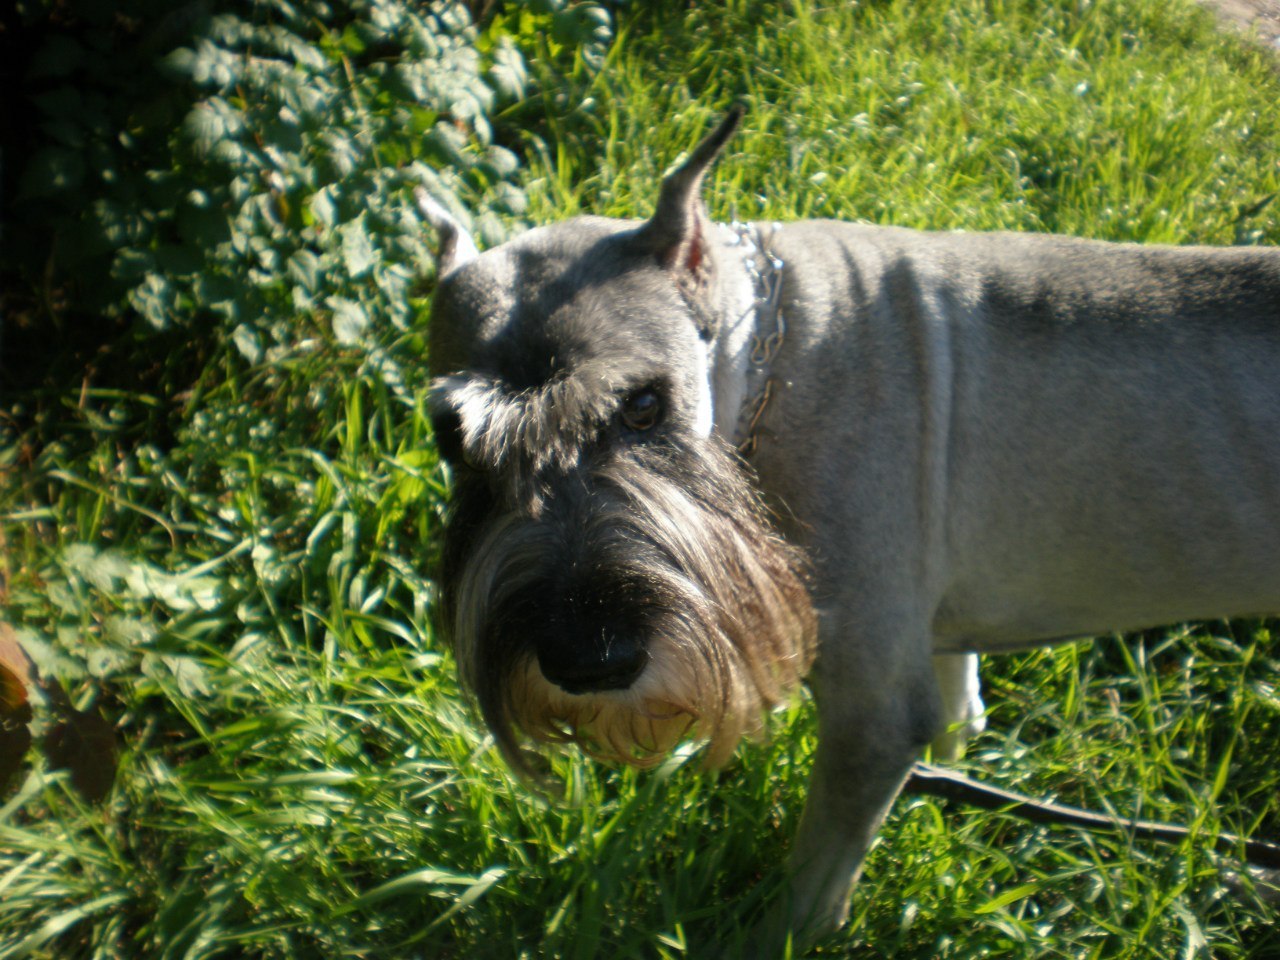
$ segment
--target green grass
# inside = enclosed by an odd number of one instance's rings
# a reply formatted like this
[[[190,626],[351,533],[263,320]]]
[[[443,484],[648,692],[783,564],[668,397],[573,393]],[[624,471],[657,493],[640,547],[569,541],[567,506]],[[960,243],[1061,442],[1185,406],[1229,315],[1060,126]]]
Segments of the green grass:
[[[251,369],[222,349],[177,399],[130,389],[20,398],[39,423],[3,448],[8,618],[46,670],[115,723],[121,750],[115,789],[101,807],[83,806],[63,775],[39,765],[0,802],[0,957],[705,957],[714,945],[732,953],[771,890],[802,802],[814,717],[806,703],[777,718],[772,741],[747,746],[714,777],[684,755],[655,772],[612,771],[570,755],[553,761],[564,802],[543,803],[506,774],[458,692],[449,658],[431,634],[429,569],[445,493],[424,414],[420,331],[371,358],[332,345]],[[510,111],[508,133],[526,129],[535,220],[581,211],[641,216],[652,206],[656,176],[736,97],[751,104],[747,125],[707,187],[717,217],[835,216],[934,228],[1047,230],[1145,242],[1280,243],[1280,204],[1241,216],[1280,187],[1280,83],[1269,61],[1213,34],[1208,18],[1183,2],[904,2],[788,4],[732,0],[684,9],[646,3],[629,12],[605,70],[555,79],[564,96]],[[1272,622],[1157,631],[986,662],[991,725],[965,761],[975,774],[1036,795],[1214,830],[1280,838],[1280,649]],[[1223,886],[1224,861],[1198,841],[1172,846],[1025,823],[905,796],[896,806],[853,903],[851,924],[818,954],[921,957],[1280,957],[1277,907]]]

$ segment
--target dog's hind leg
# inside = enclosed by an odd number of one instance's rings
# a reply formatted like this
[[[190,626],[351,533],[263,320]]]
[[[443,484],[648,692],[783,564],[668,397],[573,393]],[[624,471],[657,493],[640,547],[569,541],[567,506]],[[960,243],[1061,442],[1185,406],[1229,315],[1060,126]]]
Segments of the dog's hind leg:
[[[967,741],[981,733],[986,727],[979,675],[979,659],[977,654],[938,654],[933,657],[933,665],[942,701],[944,731],[932,741],[933,756],[940,760],[954,760],[962,757]]]

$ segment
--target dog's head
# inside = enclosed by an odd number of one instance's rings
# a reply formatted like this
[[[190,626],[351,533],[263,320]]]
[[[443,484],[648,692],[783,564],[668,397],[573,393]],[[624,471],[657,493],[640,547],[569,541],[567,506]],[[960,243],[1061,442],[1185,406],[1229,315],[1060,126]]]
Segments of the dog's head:
[[[543,741],[575,741],[598,755],[639,765],[654,761],[689,734],[710,740],[710,762],[718,762],[809,669],[814,643],[814,619],[798,554],[771,530],[743,463],[713,430],[709,359],[725,303],[698,189],[704,173],[739,121],[737,110],[663,182],[656,213],[643,223],[583,217],[535,230],[482,255],[444,210],[419,197],[441,235],[441,266],[430,327],[431,409],[438,447],[452,467],[454,483],[440,574],[442,627],[457,655],[462,675],[508,761],[525,770],[518,733]]]

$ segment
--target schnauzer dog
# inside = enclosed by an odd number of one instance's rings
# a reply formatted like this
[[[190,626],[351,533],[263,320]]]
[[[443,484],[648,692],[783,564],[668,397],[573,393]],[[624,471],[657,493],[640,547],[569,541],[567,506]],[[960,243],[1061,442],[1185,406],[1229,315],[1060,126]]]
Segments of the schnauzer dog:
[[[819,741],[779,923],[807,940],[840,926],[867,848],[921,748],[932,740],[948,753],[983,725],[975,655],[1172,622],[1280,611],[1280,249],[1153,247],[1017,234],[932,233],[830,221],[724,226],[709,222],[699,195],[703,176],[741,119],[737,109],[662,182],[654,214],[644,223],[583,216],[531,231],[482,255],[445,209],[419,193],[420,208],[441,235],[440,277],[430,324],[431,411],[439,448],[454,470],[453,504],[443,550],[441,618],[467,685],[507,760],[527,770],[525,741],[569,741],[611,761],[650,764],[688,736],[706,740],[714,764],[803,680],[817,700]]]

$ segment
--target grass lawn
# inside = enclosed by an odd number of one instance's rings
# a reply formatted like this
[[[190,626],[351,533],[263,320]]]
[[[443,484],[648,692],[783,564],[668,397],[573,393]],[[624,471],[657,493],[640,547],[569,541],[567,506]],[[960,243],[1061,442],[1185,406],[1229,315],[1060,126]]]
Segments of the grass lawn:
[[[430,567],[447,487],[429,438],[420,360],[428,305],[418,303],[420,323],[374,357],[338,344],[249,365],[228,349],[215,349],[179,398],[73,383],[64,395],[6,399],[43,413],[0,446],[5,618],[45,672],[112,723],[120,752],[114,786],[103,804],[85,805],[66,776],[35,762],[0,800],[0,957],[700,958],[736,950],[771,891],[803,800],[814,717],[806,702],[777,717],[770,741],[745,746],[719,774],[703,774],[692,751],[648,773],[610,770],[572,755],[553,759],[554,803],[537,799],[505,772],[458,690],[449,655],[432,635]],[[1280,189],[1280,77],[1265,57],[1215,33],[1209,16],[1183,0],[871,0],[814,4],[731,0],[701,4],[636,3],[619,11],[619,38],[599,73],[579,68],[542,81],[557,94],[507,110],[505,134],[526,153],[533,222],[577,212],[646,215],[658,175],[736,97],[751,105],[745,127],[707,185],[713,215],[746,219],[830,216],[924,228],[1015,229],[1147,242],[1280,244],[1280,204],[1258,205]],[[1113,812],[1280,840],[1280,621],[1191,625],[985,662],[990,724],[962,765],[1005,787]],[[1201,841],[1172,846],[1025,823],[904,795],[896,806],[855,897],[849,927],[818,949],[817,956],[1280,958],[1277,906],[1223,885],[1226,862]]]

